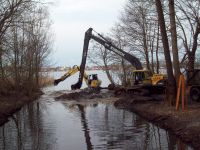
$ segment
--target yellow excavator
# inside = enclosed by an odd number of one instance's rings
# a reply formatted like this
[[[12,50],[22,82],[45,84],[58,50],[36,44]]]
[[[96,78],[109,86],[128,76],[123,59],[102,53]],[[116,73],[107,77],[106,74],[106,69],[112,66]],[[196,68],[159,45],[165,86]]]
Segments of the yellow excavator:
[[[89,88],[97,89],[100,88],[101,82],[102,81],[98,79],[98,75],[97,74],[93,74],[87,75],[85,71],[83,77],[83,78]],[[67,78],[73,75],[79,71],[80,71],[80,67],[76,65],[75,65],[70,69],[62,76],[58,79],[55,79],[54,81],[54,85],[58,85],[61,81],[63,81]],[[71,89],[73,90],[77,89],[72,85],[71,84]]]
[[[149,71],[144,71],[141,63],[139,59],[133,55],[130,54],[119,48],[115,45],[109,40],[103,36],[95,31],[91,28],[89,28],[85,33],[83,49],[79,75],[78,81],[76,83],[72,85],[74,90],[75,89],[80,89],[84,75],[87,57],[90,40],[93,40],[105,47],[108,50],[120,56],[126,60],[130,62],[135,69],[131,74],[132,74],[132,78],[131,85],[133,86],[125,87],[120,87],[119,89],[123,91],[143,91],[145,90],[149,92],[147,93],[153,93],[153,91],[162,91],[165,89],[165,85],[166,79],[163,74],[156,74],[152,75]],[[115,89],[115,85],[110,85],[109,84],[108,89]],[[91,33],[96,32],[96,34]]]
[[[128,75],[128,79],[127,79],[130,86],[139,85],[154,85],[152,86],[159,85],[165,85],[167,80],[167,76],[163,74],[153,74],[153,76],[149,70],[133,70],[131,71],[130,71]]]

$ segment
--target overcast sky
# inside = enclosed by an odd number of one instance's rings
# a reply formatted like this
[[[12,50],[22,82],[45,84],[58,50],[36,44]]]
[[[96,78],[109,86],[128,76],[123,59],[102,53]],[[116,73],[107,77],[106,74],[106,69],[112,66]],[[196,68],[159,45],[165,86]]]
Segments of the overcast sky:
[[[84,35],[85,31],[90,27],[91,27],[100,33],[108,33],[110,29],[117,21],[124,4],[126,0],[56,0],[56,6],[51,6],[50,11],[50,16],[53,22],[52,28],[54,33],[54,48],[52,56],[55,66],[67,66],[80,65],[81,60],[83,43]]]

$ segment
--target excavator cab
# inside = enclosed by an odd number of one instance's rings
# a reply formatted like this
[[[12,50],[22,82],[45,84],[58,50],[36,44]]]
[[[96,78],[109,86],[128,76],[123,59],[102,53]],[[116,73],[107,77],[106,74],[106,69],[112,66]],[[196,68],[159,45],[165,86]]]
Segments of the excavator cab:
[[[101,83],[102,82],[98,79],[98,75],[96,74],[90,74],[92,75],[88,75],[88,86],[92,88],[95,88],[100,87]]]
[[[133,85],[144,84],[151,84],[151,73],[147,70],[134,70],[133,73]]]
[[[153,74],[153,76],[149,70],[133,70],[132,73],[132,78],[133,78],[131,82],[133,83],[131,85],[155,85],[153,86],[158,85],[162,85],[160,84],[164,85],[167,79],[167,77],[165,75],[161,74]]]

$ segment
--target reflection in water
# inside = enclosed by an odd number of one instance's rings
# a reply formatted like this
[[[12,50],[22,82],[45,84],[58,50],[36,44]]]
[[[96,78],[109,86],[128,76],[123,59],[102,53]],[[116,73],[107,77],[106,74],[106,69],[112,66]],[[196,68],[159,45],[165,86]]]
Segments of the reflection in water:
[[[43,141],[45,138],[49,140],[49,143],[52,139],[48,137],[48,134],[51,134],[51,131],[46,132],[42,130],[44,126],[41,114],[41,109],[40,111],[39,103],[33,103],[23,108],[20,112],[16,113],[13,117],[11,117],[9,122],[3,126],[1,128],[0,135],[1,133],[0,140],[3,143],[0,143],[0,149],[10,150],[15,149],[19,150],[28,149],[40,150],[41,149],[48,149],[54,145],[50,145],[45,141],[47,140]]]
[[[191,149],[184,144],[173,135],[170,133],[154,125],[149,123],[142,119],[138,116],[133,113],[128,112],[124,110],[119,110],[110,105],[100,104],[96,107],[91,107],[85,106],[78,104],[77,107],[81,114],[80,118],[82,123],[82,127],[84,132],[86,144],[88,150],[93,149],[142,149],[147,150],[151,149],[160,150],[166,149],[173,150],[177,149],[178,150],[182,150]]]
[[[5,150],[6,141],[5,140],[5,134],[4,125],[2,128],[2,149]]]
[[[92,139],[90,137],[88,125],[85,115],[84,108],[82,105],[78,104],[77,105],[77,106],[81,114],[81,120],[83,128],[85,139],[87,147],[87,150],[91,150],[92,148],[92,144],[90,139]]]
[[[36,150],[47,150],[84,149],[89,150],[96,149],[105,150],[103,149],[128,150],[130,149],[159,150],[167,149],[172,150],[183,150],[192,149],[185,145],[173,135],[166,131],[157,127],[152,124],[147,122],[138,116],[131,112],[117,109],[110,104],[106,104],[100,103],[96,105],[83,105],[79,104],[71,107],[66,103],[62,103],[54,100],[52,97],[48,97],[48,95],[44,95],[38,102],[35,102],[25,107],[11,118],[9,122],[0,128],[0,149],[5,150],[10,150],[14,149],[23,150],[31,149]]]

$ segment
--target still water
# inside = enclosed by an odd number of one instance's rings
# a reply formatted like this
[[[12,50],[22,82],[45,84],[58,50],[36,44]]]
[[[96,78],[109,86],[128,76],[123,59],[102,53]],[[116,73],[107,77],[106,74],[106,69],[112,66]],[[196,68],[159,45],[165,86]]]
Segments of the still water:
[[[172,150],[184,149],[186,150],[191,148],[184,144],[172,134],[144,120],[135,114],[131,112],[115,108],[112,104],[101,102],[93,103],[86,105],[76,104],[78,105],[69,105],[68,102],[55,101],[56,91],[65,90],[64,92],[70,92],[65,89],[69,89],[71,84],[76,82],[78,76],[74,76],[58,85],[57,87],[50,87],[43,89],[44,93],[38,100],[24,107],[12,117],[11,116],[10,121],[0,128],[0,150],[93,150],[91,149],[100,150],[105,150],[109,149],[118,150],[163,150],[167,149]],[[98,72],[99,76],[102,80],[103,87],[109,83],[104,73]],[[54,73],[55,78],[64,73]]]

